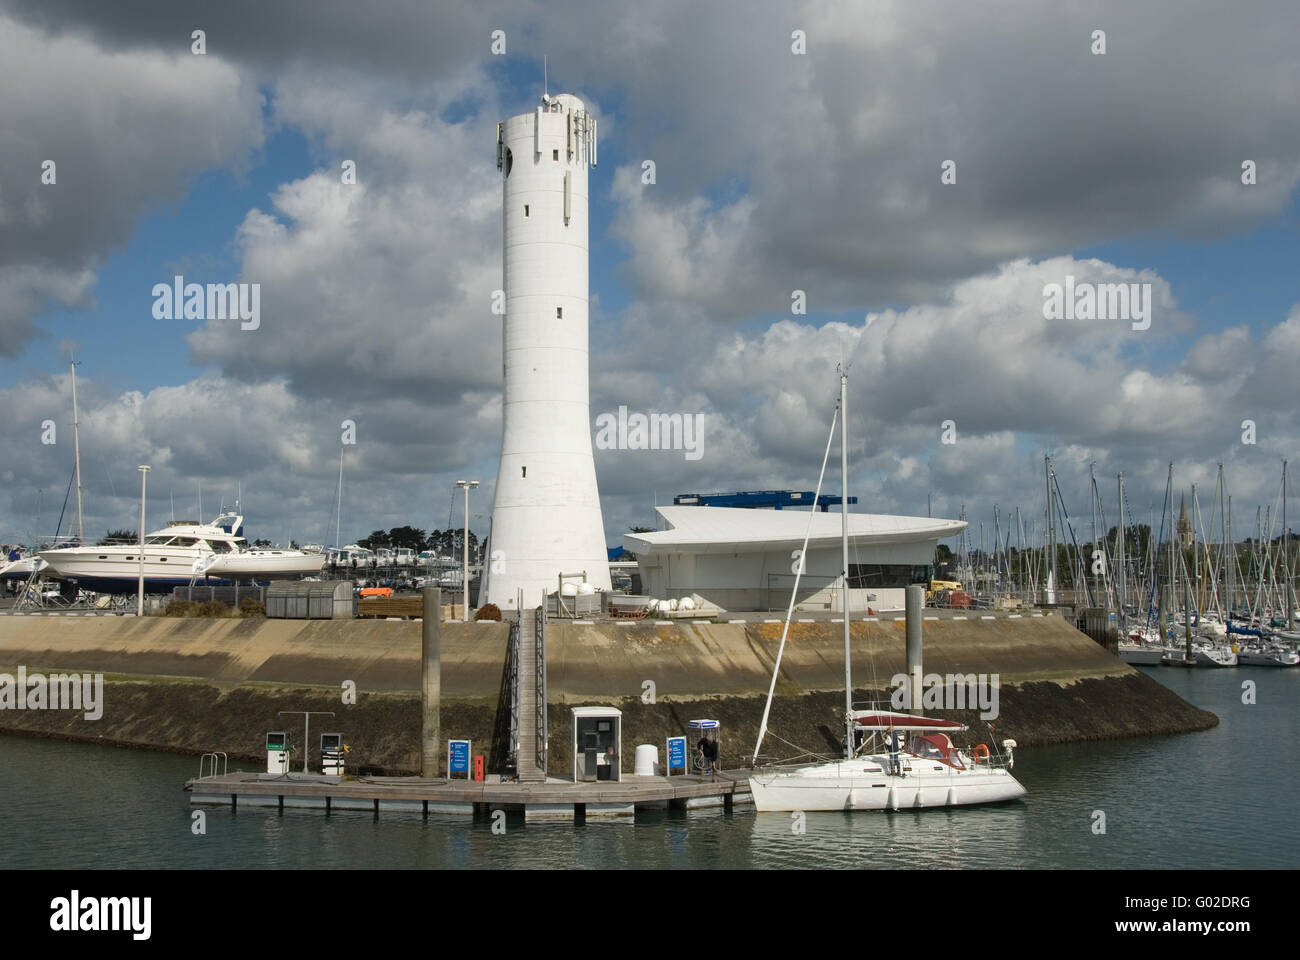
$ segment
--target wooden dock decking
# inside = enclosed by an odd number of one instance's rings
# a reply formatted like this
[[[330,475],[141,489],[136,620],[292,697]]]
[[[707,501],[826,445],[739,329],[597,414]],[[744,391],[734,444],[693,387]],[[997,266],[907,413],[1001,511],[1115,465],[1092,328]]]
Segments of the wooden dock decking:
[[[532,783],[410,778],[366,777],[333,782],[314,775],[298,773],[267,780],[265,774],[243,772],[191,779],[184,786],[191,794],[191,804],[277,806],[282,809],[285,805],[323,809],[372,809],[377,819],[381,810],[421,810],[470,814],[498,809],[523,812],[528,819],[571,819],[585,815],[632,816],[637,808],[721,806],[750,802],[748,770],[724,771],[712,778],[689,774],[670,777],[625,775],[621,781],[576,782],[554,778]]]

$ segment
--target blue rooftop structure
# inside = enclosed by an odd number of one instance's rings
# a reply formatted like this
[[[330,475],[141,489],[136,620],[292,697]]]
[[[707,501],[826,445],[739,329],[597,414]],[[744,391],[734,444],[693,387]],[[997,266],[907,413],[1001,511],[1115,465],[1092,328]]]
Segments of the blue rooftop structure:
[[[756,491],[701,495],[697,494],[682,494],[674,497],[673,505],[690,505],[741,508],[769,508],[780,510],[787,506],[796,507],[805,507],[814,505],[824,513],[831,505],[841,505],[842,497],[835,495],[816,496],[814,491],[783,491]],[[851,495],[847,500],[850,505],[857,504],[858,498]]]

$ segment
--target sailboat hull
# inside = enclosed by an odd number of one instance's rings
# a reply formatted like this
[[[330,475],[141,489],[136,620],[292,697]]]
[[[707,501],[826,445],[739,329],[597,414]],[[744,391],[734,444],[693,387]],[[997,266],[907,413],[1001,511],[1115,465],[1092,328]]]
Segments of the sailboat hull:
[[[1198,667],[1234,667],[1238,665],[1238,655],[1229,648],[1216,648],[1200,649],[1195,651],[1195,660]]]
[[[1300,655],[1290,651],[1275,650],[1241,650],[1237,653],[1239,666],[1256,666],[1286,668],[1300,665]]]
[[[1024,797],[1028,791],[1004,768],[955,769],[946,765],[914,760],[901,776],[886,775],[879,757],[865,763],[861,760],[824,764],[771,774],[757,774],[750,777],[750,791],[758,812],[904,810],[948,807],[1005,802]],[[922,766],[944,769],[920,770]]]
[[[251,549],[216,557],[207,571],[210,575],[240,577],[318,575],[325,563],[324,554],[309,554],[299,551],[287,550]]]
[[[1118,650],[1119,659],[1125,663],[1137,665],[1159,665],[1166,652],[1165,648],[1158,646],[1143,644],[1130,644],[1120,643]]]

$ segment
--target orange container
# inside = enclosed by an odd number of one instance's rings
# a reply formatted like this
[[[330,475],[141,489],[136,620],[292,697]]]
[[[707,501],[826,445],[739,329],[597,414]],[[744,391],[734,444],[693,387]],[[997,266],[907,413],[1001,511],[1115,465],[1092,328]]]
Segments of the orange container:
[[[474,756],[473,771],[473,780],[481,782],[485,780],[485,762],[483,754]]]

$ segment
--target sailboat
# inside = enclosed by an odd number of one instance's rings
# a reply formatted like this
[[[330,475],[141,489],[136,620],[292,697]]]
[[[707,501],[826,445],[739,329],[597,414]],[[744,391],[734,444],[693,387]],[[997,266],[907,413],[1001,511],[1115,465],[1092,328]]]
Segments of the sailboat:
[[[845,652],[845,755],[843,759],[791,768],[753,772],[748,781],[757,812],[880,810],[914,809],[1000,802],[1024,797],[1026,790],[1012,775],[1014,740],[1004,740],[1005,759],[992,757],[987,746],[981,745],[968,754],[954,746],[948,734],[967,729],[958,722],[882,710],[854,710],[852,699],[848,546],[847,442],[846,420],[847,372],[840,369],[841,472],[846,495],[842,496],[843,626]],[[766,728],[794,602],[793,594],[752,761],[756,763]],[[861,755],[854,749],[858,731],[868,732],[888,739],[888,748],[882,753]],[[900,741],[900,734],[913,734],[904,746]]]

